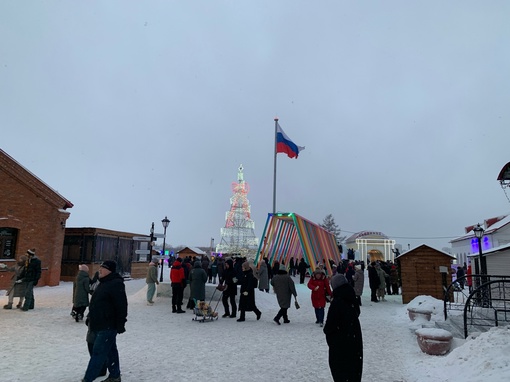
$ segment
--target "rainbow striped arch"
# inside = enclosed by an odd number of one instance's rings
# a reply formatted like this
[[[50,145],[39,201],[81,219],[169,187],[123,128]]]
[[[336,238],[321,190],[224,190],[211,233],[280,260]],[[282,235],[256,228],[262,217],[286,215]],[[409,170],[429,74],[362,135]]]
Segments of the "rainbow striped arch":
[[[291,257],[298,261],[303,257],[306,263],[310,265],[311,271],[314,271],[318,262],[323,263],[327,269],[328,275],[332,275],[332,271],[329,260],[332,259],[337,265],[341,260],[341,255],[336,240],[335,236],[316,224],[294,213],[269,213],[254,263],[258,265],[263,258],[267,257],[271,266],[275,260],[281,263],[282,259],[287,266]]]

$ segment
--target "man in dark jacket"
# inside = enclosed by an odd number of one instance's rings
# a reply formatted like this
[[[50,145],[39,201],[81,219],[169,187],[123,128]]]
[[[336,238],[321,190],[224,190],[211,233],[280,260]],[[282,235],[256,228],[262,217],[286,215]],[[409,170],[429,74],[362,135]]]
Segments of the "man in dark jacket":
[[[374,302],[378,302],[377,293],[377,288],[378,290],[380,284],[380,280],[379,276],[375,267],[376,264],[377,263],[373,262],[368,266],[369,286],[371,290],[371,301]]]
[[[109,377],[103,382],[121,382],[119,356],[116,344],[116,335],[125,332],[125,324],[127,320],[127,298],[123,278],[116,271],[116,262],[107,259],[99,268],[99,284],[93,294],[90,302],[88,318],[86,322],[89,326],[89,330],[94,336],[93,348],[91,357],[84,377],[83,382],[93,382],[100,374],[101,370],[106,363],[109,373]]]
[[[310,268],[310,265],[309,265],[305,262],[303,258],[301,258],[299,263],[298,266],[298,272],[300,276],[300,284],[304,284],[305,277],[307,269]]]
[[[225,260],[225,265],[223,273],[223,280],[219,282],[223,287],[223,282],[226,289],[223,290],[222,301],[224,308],[225,314],[221,317],[228,317],[235,318],[237,313],[236,297],[237,293],[237,280],[235,276],[234,267],[233,261],[230,259]],[[229,305],[229,301],[231,306],[231,311]]]
[[[337,274],[331,280],[331,285],[333,292],[333,299],[329,308],[326,323],[323,330],[326,336],[326,340],[329,348],[329,364],[332,375],[335,382],[361,382],[363,363],[363,348],[361,326],[358,318],[360,313],[359,305],[354,291],[343,274]]]
[[[22,310],[27,311],[30,309],[34,309],[35,302],[33,290],[35,285],[36,286],[41,276],[41,261],[36,255],[35,249],[30,249],[27,251],[28,259],[25,268],[26,270],[25,275],[22,280],[22,281],[26,283],[25,295],[25,299],[24,304]]]

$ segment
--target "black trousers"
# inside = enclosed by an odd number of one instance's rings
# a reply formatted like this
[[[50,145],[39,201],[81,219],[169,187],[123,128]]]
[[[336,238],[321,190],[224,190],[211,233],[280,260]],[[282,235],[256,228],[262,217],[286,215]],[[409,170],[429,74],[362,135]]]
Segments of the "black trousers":
[[[371,301],[376,302],[378,302],[377,293],[377,289],[379,288],[370,288],[371,290]]]
[[[176,307],[179,308],[182,306],[183,302],[183,286],[181,285],[172,285],[172,307]]]
[[[288,308],[280,308],[280,309],[278,313],[275,317],[276,320],[278,320],[282,317],[283,317],[284,321],[288,321]]]
[[[234,316],[236,316],[237,312],[236,297],[236,295],[229,295],[224,293],[222,297],[222,301],[225,313]],[[229,302],[230,300],[231,309],[231,311],[229,307]]]
[[[252,311],[258,316],[262,315],[261,314],[260,310],[254,305]],[[240,310],[240,319],[243,320],[245,319],[245,315],[246,311],[242,310]]]

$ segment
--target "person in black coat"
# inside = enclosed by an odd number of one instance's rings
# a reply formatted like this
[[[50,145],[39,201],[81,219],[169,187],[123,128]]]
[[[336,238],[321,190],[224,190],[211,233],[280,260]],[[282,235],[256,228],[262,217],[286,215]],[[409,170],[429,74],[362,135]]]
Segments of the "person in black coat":
[[[258,309],[255,302],[255,296],[256,280],[253,274],[253,271],[248,261],[247,261],[242,264],[243,277],[240,281],[241,286],[240,291],[241,294],[239,303],[240,317],[237,321],[241,322],[245,321],[245,311],[253,311],[256,315],[258,321],[261,317],[261,313]]]
[[[373,262],[368,266],[369,286],[371,290],[371,301],[374,302],[378,302],[377,293],[377,288],[378,290],[380,284],[380,280],[379,276],[375,267],[376,264],[377,263]]]
[[[363,349],[362,334],[359,319],[360,310],[354,290],[350,285],[343,274],[337,274],[331,280],[331,286],[333,290],[333,299],[329,308],[326,323],[323,330],[326,336],[326,340],[329,348],[329,365],[334,382],[360,382],[362,377],[363,361]]]
[[[291,258],[289,261],[289,271],[288,269],[289,275],[294,276],[296,275],[295,264],[294,258]]]
[[[24,304],[22,308],[23,311],[27,311],[30,309],[34,309],[35,303],[34,295],[33,291],[39,280],[41,276],[42,269],[41,268],[41,261],[36,255],[35,249],[29,249],[27,252],[28,258],[25,267],[26,271],[22,281],[26,283],[25,296]]]
[[[93,339],[92,352],[85,375],[82,382],[93,382],[100,374],[105,363],[109,371],[109,376],[108,381],[115,382],[121,382],[120,372],[119,357],[116,342],[116,335],[125,332],[125,324],[127,320],[128,303],[123,278],[116,271],[116,265],[115,261],[108,260],[103,262],[99,269],[100,275],[100,283],[92,295],[89,307],[89,313],[86,322],[88,326],[89,330],[87,337]]]
[[[222,317],[228,317],[235,318],[237,311],[236,299],[237,291],[237,279],[235,273],[233,261],[231,259],[227,259],[224,264],[223,277],[220,283],[221,286],[225,286],[222,296],[222,301],[225,312]],[[230,302],[231,310],[229,307],[229,301]]]
[[[275,259],[271,268],[271,279],[278,274],[279,269],[280,267],[280,263],[276,260]]]
[[[305,277],[307,269],[310,267],[304,260],[302,257],[298,265],[298,271],[300,278],[300,284],[304,284]]]

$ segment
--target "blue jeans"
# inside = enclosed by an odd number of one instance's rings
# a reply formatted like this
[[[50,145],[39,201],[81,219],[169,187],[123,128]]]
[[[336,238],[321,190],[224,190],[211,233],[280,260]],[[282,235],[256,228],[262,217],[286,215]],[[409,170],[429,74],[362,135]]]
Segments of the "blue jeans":
[[[323,323],[324,320],[325,310],[324,308],[315,308],[315,312],[316,318],[319,323]]]
[[[95,340],[93,345],[92,354],[85,374],[84,381],[91,382],[95,380],[99,375],[105,363],[112,378],[118,378],[120,374],[119,356],[116,344],[116,338],[117,334],[116,330],[103,330],[98,332],[97,332]]]

